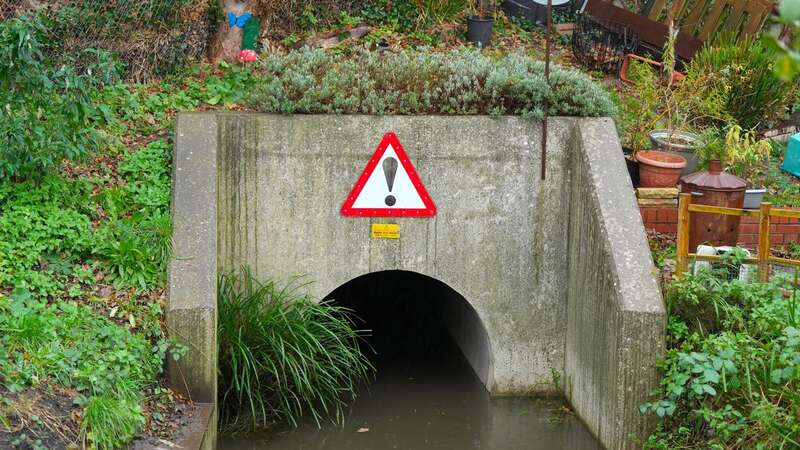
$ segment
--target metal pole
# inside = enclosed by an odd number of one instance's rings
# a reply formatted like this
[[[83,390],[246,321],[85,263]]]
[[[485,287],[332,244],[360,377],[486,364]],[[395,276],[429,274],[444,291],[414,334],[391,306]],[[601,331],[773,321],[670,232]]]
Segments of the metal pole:
[[[549,79],[550,54],[551,48],[551,35],[550,37],[552,22],[552,0],[547,0],[546,17],[546,31],[545,66],[544,74],[546,83],[548,87],[550,86]],[[544,112],[542,138],[541,172],[541,179],[545,181],[546,175],[547,141],[548,118],[549,112],[549,101],[547,96],[545,96],[544,103]]]

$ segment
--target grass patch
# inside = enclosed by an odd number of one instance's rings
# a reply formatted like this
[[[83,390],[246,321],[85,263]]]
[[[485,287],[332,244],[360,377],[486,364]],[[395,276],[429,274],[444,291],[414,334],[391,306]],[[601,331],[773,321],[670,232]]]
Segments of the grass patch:
[[[280,421],[296,425],[301,417],[310,415],[319,424],[326,419],[341,423],[346,402],[355,397],[357,385],[368,378],[373,370],[359,346],[363,332],[355,329],[350,311],[299,294],[289,286],[283,288],[272,282],[260,283],[244,268],[241,272],[224,275],[220,278],[218,295],[219,309],[218,329],[221,420],[230,427],[260,427]]]

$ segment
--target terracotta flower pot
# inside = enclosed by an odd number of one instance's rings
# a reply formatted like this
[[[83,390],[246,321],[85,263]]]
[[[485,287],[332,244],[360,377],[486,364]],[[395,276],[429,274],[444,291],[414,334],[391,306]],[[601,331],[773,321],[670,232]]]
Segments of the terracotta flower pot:
[[[687,165],[687,160],[678,154],[651,150],[649,151],[641,151],[636,154],[637,160],[639,161],[640,181],[642,187],[673,187],[676,185],[682,170]]]

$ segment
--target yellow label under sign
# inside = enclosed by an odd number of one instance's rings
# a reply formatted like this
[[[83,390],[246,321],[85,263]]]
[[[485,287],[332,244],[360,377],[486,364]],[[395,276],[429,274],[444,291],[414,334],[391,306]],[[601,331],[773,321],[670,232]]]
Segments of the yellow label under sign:
[[[376,223],[371,225],[371,238],[396,239],[400,239],[400,229],[399,224],[390,224]]]

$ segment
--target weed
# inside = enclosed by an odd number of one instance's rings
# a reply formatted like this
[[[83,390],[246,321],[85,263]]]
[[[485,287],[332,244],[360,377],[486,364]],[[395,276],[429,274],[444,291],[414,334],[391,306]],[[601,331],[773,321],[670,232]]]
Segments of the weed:
[[[350,311],[327,303],[318,303],[313,299],[295,292],[290,286],[280,287],[272,282],[260,283],[254,279],[248,270],[244,269],[239,273],[231,273],[220,278],[218,295],[219,307],[218,331],[221,419],[232,426],[242,426],[240,414],[249,415],[249,427],[266,426],[277,420],[296,425],[303,415],[311,415],[318,424],[327,418],[341,423],[347,399],[355,396],[356,387],[369,376],[372,368],[358,346],[363,332],[354,330]]]
[[[89,444],[101,448],[117,448],[140,431],[144,423],[144,416],[140,407],[142,390],[153,383],[160,368],[165,352],[151,346],[150,342],[96,314],[86,307],[66,302],[49,305],[25,293],[17,293],[9,299],[0,298],[0,385],[12,393],[19,393],[27,387],[49,382],[54,382],[76,391],[75,403],[84,408],[82,431]]]
[[[797,288],[786,290],[795,282],[779,277],[767,284],[728,280],[729,265],[740,265],[743,251],[726,256],[722,265],[709,271],[685,275],[669,287],[667,301],[669,316],[667,357],[660,367],[664,375],[659,399],[641,406],[642,411],[654,414],[661,419],[658,431],[651,436],[644,447],[653,449],[680,448],[796,448],[800,425],[795,412],[800,405],[800,331],[798,327]]]
[[[119,448],[135,437],[145,424],[145,420],[140,403],[141,399],[133,392],[130,386],[123,388],[117,387],[117,391],[113,394],[106,394],[90,397],[84,406],[81,428],[81,437],[84,442],[103,449]]]
[[[98,148],[103,136],[95,130],[97,112],[91,100],[92,93],[104,79],[96,75],[113,71],[104,63],[90,66],[85,73],[79,74],[69,66],[55,67],[44,57],[46,28],[39,18],[34,16],[0,21],[0,121],[0,180],[6,179],[19,180],[42,177],[48,170],[57,165],[65,158],[73,158],[83,155],[89,150]]]

